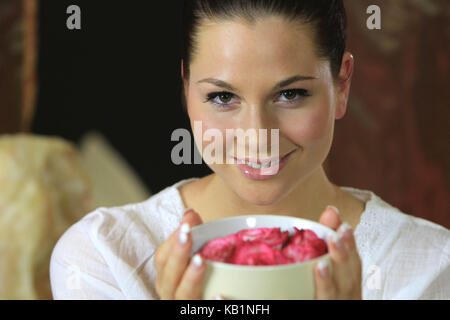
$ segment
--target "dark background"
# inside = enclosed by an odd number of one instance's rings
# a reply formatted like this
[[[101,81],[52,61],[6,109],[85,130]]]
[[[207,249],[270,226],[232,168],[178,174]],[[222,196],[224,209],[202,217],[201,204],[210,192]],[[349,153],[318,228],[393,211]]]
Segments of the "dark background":
[[[40,88],[37,98],[37,106],[32,131],[44,135],[57,135],[77,143],[84,133],[94,129],[102,132],[112,144],[138,172],[151,191],[155,193],[179,180],[195,176],[204,176],[212,171],[205,165],[174,165],[170,159],[171,149],[177,142],[171,142],[171,132],[177,128],[186,128],[192,133],[188,117],[181,107],[181,88],[179,39],[181,19],[181,1],[134,1],[130,3],[115,1],[59,1],[45,0],[40,2],[39,13],[39,38],[38,79]],[[71,3],[81,7],[81,30],[70,30],[66,28],[66,9]]]

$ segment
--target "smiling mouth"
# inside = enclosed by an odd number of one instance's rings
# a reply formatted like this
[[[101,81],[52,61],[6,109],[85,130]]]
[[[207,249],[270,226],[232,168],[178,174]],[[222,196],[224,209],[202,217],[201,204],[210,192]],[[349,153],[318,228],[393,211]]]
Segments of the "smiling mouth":
[[[238,164],[244,164],[256,169],[265,168],[269,168],[269,167],[278,165],[281,161],[293,153],[298,150],[298,148],[293,150],[281,157],[275,157],[268,159],[257,159],[248,157],[244,159],[239,159],[235,157],[234,156],[234,160],[236,160]]]

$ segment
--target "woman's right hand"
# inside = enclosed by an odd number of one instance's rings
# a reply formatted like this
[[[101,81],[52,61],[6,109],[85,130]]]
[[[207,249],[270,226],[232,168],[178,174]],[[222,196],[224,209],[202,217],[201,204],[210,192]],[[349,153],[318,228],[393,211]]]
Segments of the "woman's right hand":
[[[179,227],[171,234],[169,238],[158,247],[155,253],[155,265],[157,273],[156,282],[156,290],[161,300],[201,300],[201,285],[206,266],[199,255],[190,259],[190,254],[192,246],[192,241],[190,231],[193,226],[203,223],[202,219],[193,209],[189,209],[184,214]],[[185,240],[184,244],[181,240]],[[195,263],[199,263],[199,266]]]

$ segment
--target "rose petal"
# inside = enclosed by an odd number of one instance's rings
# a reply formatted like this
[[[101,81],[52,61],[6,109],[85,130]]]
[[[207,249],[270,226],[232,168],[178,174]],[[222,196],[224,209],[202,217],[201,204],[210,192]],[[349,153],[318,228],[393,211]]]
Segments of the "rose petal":
[[[282,254],[282,252],[278,250],[277,250],[273,253],[275,253],[275,260],[277,265],[280,265],[294,263],[295,261],[289,258]]]
[[[253,229],[248,229],[242,230],[237,233],[238,237],[243,241],[262,241],[271,247],[275,249],[280,249],[287,243],[289,236],[289,231],[281,232],[281,228],[255,228]]]
[[[282,250],[283,255],[292,260],[295,262],[303,262],[317,257],[320,256],[320,252],[319,252],[312,247],[303,245],[294,244],[290,244]]]
[[[237,234],[231,234],[227,236],[224,239],[234,246],[238,245],[243,242],[242,241]]]
[[[254,241],[249,242],[245,242],[237,246],[229,262],[233,264],[244,265],[275,265],[276,263],[274,250],[264,242]]]
[[[217,238],[210,241],[202,248],[201,253],[202,257],[213,261],[226,262],[232,254],[235,248],[233,244],[223,238]]]

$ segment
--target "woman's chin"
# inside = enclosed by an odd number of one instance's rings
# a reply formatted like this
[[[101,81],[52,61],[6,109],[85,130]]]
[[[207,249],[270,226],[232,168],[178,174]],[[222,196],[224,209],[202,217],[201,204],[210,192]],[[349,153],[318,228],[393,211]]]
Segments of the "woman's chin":
[[[239,198],[251,204],[259,206],[265,206],[274,205],[288,195],[291,189],[289,183],[288,183],[282,179],[270,179],[261,181],[249,179],[247,177],[243,177],[240,172],[233,171],[229,172],[220,172],[220,176]]]

